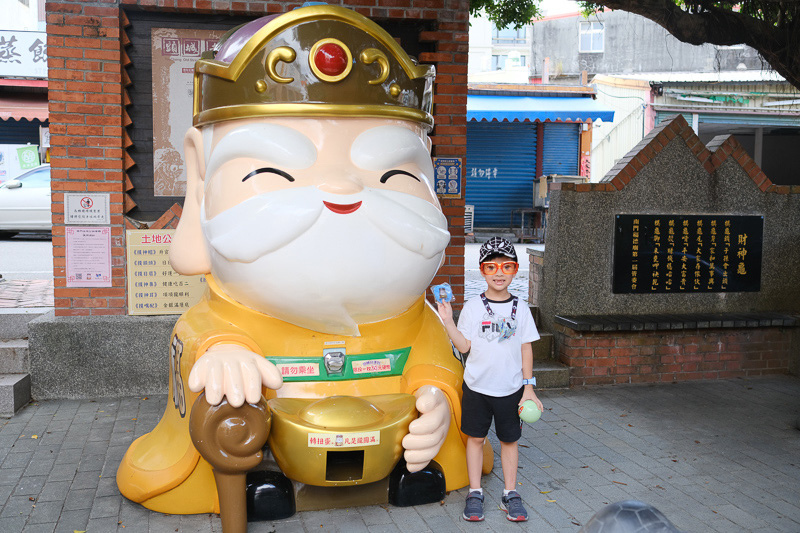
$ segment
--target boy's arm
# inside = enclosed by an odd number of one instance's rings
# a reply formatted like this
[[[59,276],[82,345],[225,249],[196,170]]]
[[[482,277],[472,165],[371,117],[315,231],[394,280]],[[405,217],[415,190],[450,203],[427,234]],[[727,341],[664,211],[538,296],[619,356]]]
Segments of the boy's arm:
[[[437,304],[437,310],[443,322],[447,332],[456,349],[462,353],[466,353],[470,351],[471,343],[458,329],[453,319],[452,307],[449,302],[439,301]]]
[[[521,348],[522,354],[522,367],[523,379],[529,379],[533,377],[533,355],[531,343],[523,343]],[[522,405],[526,400],[533,400],[541,411],[543,411],[543,406],[541,402],[535,394],[533,385],[529,384],[523,386],[523,395],[518,405]]]

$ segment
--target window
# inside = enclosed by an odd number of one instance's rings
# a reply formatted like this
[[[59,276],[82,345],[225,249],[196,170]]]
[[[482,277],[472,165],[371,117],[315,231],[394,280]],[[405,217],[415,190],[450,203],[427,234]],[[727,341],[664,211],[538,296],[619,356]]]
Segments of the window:
[[[492,55],[492,66],[491,70],[504,70],[506,65],[506,61],[508,57],[507,55]]]
[[[581,21],[579,32],[579,53],[602,53],[604,50],[604,23],[595,21]]]
[[[23,182],[26,187],[49,187],[50,183],[50,171],[49,167],[44,169],[36,170],[29,173],[27,175],[18,177],[19,180]]]
[[[517,29],[507,28],[503,29],[499,29],[495,27],[492,33],[492,44],[499,45],[519,44],[522,45],[526,44],[526,28],[522,27]]]

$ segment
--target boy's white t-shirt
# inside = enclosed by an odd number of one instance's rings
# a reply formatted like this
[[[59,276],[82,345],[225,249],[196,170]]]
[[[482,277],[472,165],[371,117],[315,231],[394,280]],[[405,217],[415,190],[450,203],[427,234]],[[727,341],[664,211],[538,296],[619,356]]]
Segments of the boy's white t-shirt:
[[[462,309],[458,322],[458,329],[471,343],[471,349],[465,365],[464,381],[471,390],[490,396],[500,397],[512,394],[520,389],[523,381],[521,348],[522,344],[538,340],[540,337],[527,303],[521,300],[518,301],[516,313],[516,328],[513,336],[502,341],[498,325],[502,318],[511,319],[513,296],[503,302],[487,301],[494,315],[490,317],[481,298],[477,296],[467,301]]]

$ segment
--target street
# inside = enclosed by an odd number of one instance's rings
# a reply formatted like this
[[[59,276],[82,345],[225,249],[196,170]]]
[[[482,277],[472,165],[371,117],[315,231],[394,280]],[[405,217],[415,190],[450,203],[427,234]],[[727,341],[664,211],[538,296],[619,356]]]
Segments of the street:
[[[0,275],[7,280],[32,279],[53,279],[52,243],[50,234],[38,233],[23,233],[11,238],[0,239]]]

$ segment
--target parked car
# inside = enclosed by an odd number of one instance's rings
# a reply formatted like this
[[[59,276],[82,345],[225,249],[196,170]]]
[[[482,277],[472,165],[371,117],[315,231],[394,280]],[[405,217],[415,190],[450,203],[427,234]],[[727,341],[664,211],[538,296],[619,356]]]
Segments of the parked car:
[[[22,231],[52,231],[51,206],[51,170],[49,165],[43,165],[24,173],[13,179],[3,182],[0,186],[0,236],[9,236]]]

